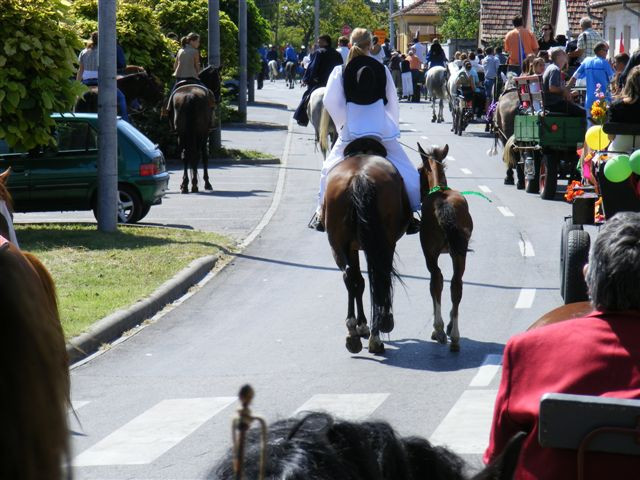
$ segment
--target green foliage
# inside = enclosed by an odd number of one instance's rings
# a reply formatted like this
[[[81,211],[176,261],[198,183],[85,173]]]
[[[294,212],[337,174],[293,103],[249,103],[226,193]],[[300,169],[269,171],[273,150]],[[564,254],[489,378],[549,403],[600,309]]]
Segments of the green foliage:
[[[49,132],[54,122],[50,118],[51,112],[68,111],[84,88],[80,83],[69,80],[74,74],[73,62],[76,57],[75,51],[81,47],[75,32],[62,21],[67,17],[67,9],[62,0],[2,0],[0,12],[0,36],[3,40],[0,50],[0,138],[5,139],[10,146],[23,151],[54,142]]]
[[[538,15],[535,19],[535,26],[534,31],[537,36],[542,36],[542,32],[541,29],[543,25],[547,23],[551,23],[552,15],[552,7],[551,3],[547,3],[542,5],[542,7]]]
[[[373,9],[367,0],[340,0],[331,10],[327,22],[320,22],[324,33],[329,34],[334,40],[341,35],[342,26],[346,24],[354,28],[360,27],[369,29],[370,31],[383,28],[388,27],[388,11]],[[380,39],[381,43],[385,39]]]
[[[152,10],[143,4],[124,2],[119,2],[117,12],[117,22],[116,26],[118,39],[125,52],[128,64],[142,66],[152,73],[165,83],[169,81],[172,73],[173,63],[172,52],[177,49],[177,45],[162,34],[159,24]],[[88,38],[91,32],[97,30],[97,0],[75,0],[72,6],[72,12],[75,17],[74,28],[83,38]]]
[[[248,33],[247,37],[248,49],[248,70],[250,74],[259,72],[261,68],[260,58],[258,52],[258,48],[269,41],[270,25],[261,14],[254,0],[247,0],[247,19]],[[238,24],[238,0],[220,0],[220,9],[226,13],[237,26]]]
[[[477,39],[479,31],[480,0],[449,0],[440,6],[441,22],[439,30],[443,38],[454,39]]]
[[[206,58],[208,39],[208,0],[159,0],[155,8],[155,13],[161,27],[165,33],[173,32],[181,37],[193,31],[201,35],[200,49],[202,54]],[[234,68],[238,62],[238,29],[225,12],[220,11],[220,45],[221,63],[224,70]]]

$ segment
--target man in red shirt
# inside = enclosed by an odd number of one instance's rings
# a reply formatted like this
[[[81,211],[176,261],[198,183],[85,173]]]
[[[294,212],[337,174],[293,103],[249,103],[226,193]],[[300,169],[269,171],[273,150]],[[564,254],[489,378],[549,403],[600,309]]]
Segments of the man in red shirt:
[[[530,54],[537,54],[539,47],[538,42],[533,33],[525,28],[522,16],[515,16],[512,22],[515,28],[506,34],[504,42],[504,50],[509,54],[508,65],[522,65],[522,61]]]
[[[598,235],[591,252],[590,261],[585,270],[587,284],[595,311],[586,317],[569,320],[529,331],[511,338],[505,348],[501,383],[496,401],[489,446],[484,455],[484,462],[490,462],[499,455],[510,438],[519,431],[527,432],[514,478],[520,480],[538,479],[553,480],[568,480],[576,478],[576,451],[542,448],[538,441],[539,417],[539,403],[542,395],[549,392],[634,399],[640,398],[640,213],[622,212],[608,220]],[[586,457],[585,473],[587,479],[631,479],[640,476],[640,458],[602,453],[589,453]]]

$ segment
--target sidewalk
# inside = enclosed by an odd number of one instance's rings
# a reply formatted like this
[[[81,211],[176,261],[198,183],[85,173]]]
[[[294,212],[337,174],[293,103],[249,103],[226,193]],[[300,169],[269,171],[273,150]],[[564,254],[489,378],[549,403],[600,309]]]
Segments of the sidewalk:
[[[214,231],[241,241],[253,230],[270,206],[278,177],[279,165],[236,165],[209,163],[210,180],[214,188],[213,192],[202,191],[197,194],[181,194],[179,188],[184,171],[173,162],[169,167],[170,176],[169,189],[161,205],[152,207],[150,213],[139,223],[143,225],[163,225]],[[294,108],[302,94],[302,89],[287,90],[281,81],[276,84],[265,84],[265,89],[256,91],[256,104],[248,106],[249,126],[233,125],[222,129],[222,143],[223,147],[265,152],[278,158],[282,156],[287,135],[287,129],[292,113],[283,103]],[[95,222],[92,212],[42,212],[15,215],[15,223],[46,222]],[[202,167],[198,173],[202,189]]]

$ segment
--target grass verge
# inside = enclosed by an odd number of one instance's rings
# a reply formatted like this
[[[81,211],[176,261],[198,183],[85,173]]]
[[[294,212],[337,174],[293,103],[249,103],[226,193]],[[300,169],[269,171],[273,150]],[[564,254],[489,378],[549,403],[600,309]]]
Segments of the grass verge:
[[[21,248],[38,256],[50,271],[56,283],[63,329],[68,339],[81,333],[94,322],[117,310],[128,306],[152,292],[195,259],[208,255],[222,255],[232,247],[233,240],[214,233],[177,229],[120,226],[116,233],[108,234],[97,232],[95,225],[71,224],[17,224],[16,228]]]
[[[231,149],[223,147],[215,150],[212,154],[213,158],[217,158],[230,159],[234,161],[245,160],[255,160],[259,159],[262,160],[266,159],[273,160],[277,160],[277,157],[270,154],[258,151],[252,150]]]

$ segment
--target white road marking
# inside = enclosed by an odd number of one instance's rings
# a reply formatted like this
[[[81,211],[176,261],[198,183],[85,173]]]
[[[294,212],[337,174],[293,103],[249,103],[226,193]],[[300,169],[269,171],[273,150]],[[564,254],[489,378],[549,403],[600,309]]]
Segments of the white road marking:
[[[497,207],[497,208],[503,216],[508,217],[513,217],[515,216],[513,212],[507,207],[501,206]]]
[[[535,256],[535,252],[533,246],[529,240],[523,237],[520,241],[519,239],[519,245],[520,251],[523,257],[531,257]]]
[[[479,185],[478,188],[484,193],[492,193],[491,189],[485,185]]]
[[[421,135],[421,139],[428,140],[428,137],[423,135],[422,137]]]
[[[523,288],[521,290],[514,309],[527,309],[532,307],[535,297],[536,289],[531,289]]]
[[[90,401],[82,401],[78,400],[74,401],[72,400],[71,404],[72,403],[70,411],[72,410],[76,411],[83,407],[84,406],[90,403]]]
[[[502,360],[502,355],[496,354],[487,355],[483,363],[479,368],[476,374],[469,384],[470,387],[486,387],[490,385],[501,366]]]
[[[473,174],[472,173],[472,171],[466,168],[461,168],[462,173],[469,175]]]
[[[445,161],[449,161],[454,162],[457,160],[455,158],[451,156],[447,156],[445,160]]]
[[[150,463],[177,444],[211,418],[236,401],[236,397],[214,397],[208,398],[173,399],[163,400],[83,452],[74,459],[73,465],[77,467],[105,465],[138,465]]]
[[[296,410],[295,414],[307,411],[320,411],[329,413],[335,416],[346,420],[357,421],[363,420],[370,416],[388,397],[389,393],[373,393],[369,394],[316,394]]]
[[[466,390],[461,396],[431,436],[430,441],[435,444],[444,445],[459,454],[483,454],[488,444],[494,406],[497,390]]]

